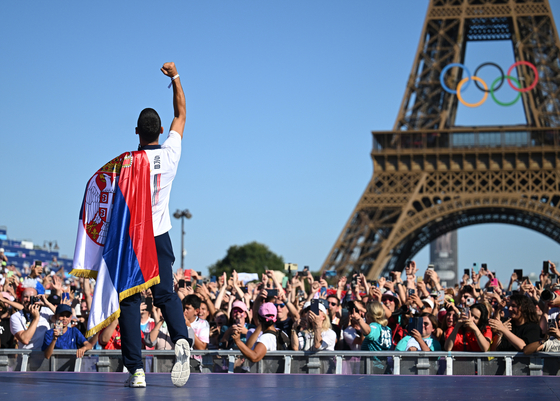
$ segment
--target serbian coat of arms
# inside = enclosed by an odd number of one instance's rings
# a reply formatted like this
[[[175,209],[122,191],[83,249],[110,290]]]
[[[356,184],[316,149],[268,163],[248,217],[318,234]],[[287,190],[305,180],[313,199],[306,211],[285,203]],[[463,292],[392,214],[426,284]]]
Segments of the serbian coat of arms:
[[[118,179],[122,168],[126,168],[132,166],[133,157],[131,153],[125,153],[105,164],[90,180],[87,185],[82,220],[86,232],[89,238],[97,244],[103,246],[106,240],[113,202],[114,195],[118,184]]]

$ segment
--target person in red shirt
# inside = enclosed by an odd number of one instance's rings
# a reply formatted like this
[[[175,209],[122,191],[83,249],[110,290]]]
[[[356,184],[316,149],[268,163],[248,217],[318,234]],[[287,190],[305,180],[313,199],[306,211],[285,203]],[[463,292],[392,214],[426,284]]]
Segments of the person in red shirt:
[[[462,316],[457,322],[454,327],[449,327],[445,333],[446,340],[444,346],[444,350],[449,351],[460,351],[485,352],[489,350],[491,344],[492,334],[491,330],[488,324],[488,310],[484,305],[476,303],[470,307],[470,317]]]

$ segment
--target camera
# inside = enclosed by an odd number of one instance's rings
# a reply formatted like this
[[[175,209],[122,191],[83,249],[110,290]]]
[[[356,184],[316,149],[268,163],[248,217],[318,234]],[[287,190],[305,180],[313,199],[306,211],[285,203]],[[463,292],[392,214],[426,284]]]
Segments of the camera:
[[[550,302],[556,299],[556,293],[553,292],[547,289],[545,289],[541,294],[540,301],[545,302],[545,303]]]
[[[36,304],[36,303],[40,302],[40,298],[35,296],[31,296],[33,297],[30,297],[30,305]]]

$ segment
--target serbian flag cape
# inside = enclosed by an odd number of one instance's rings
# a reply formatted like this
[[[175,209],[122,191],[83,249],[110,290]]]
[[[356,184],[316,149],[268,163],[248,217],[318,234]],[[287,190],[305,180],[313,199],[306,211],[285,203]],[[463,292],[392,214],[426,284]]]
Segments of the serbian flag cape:
[[[120,316],[119,302],[127,297],[159,283],[159,269],[153,229],[150,190],[150,168],[148,158],[144,151],[125,152],[112,160],[97,171],[87,184],[81,208],[72,270],[71,274],[79,277],[94,278],[96,282],[86,336],[90,337],[104,328]]]

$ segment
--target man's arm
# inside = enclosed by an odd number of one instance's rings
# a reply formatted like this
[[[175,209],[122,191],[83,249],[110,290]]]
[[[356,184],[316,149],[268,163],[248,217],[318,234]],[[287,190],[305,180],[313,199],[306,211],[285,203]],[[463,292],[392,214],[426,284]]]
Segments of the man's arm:
[[[182,138],[186,119],[186,102],[179,76],[172,81],[173,91],[173,96],[174,118],[171,124],[170,130],[176,131]],[[164,64],[161,70],[165,75],[172,78],[178,75],[176,67],[172,61]]]
[[[41,306],[37,304],[30,306],[31,317],[32,315],[32,320],[28,328],[25,330],[20,331],[16,333],[13,333],[15,338],[20,342],[24,344],[24,345],[28,345],[34,335],[38,325],[40,317],[40,310]]]

